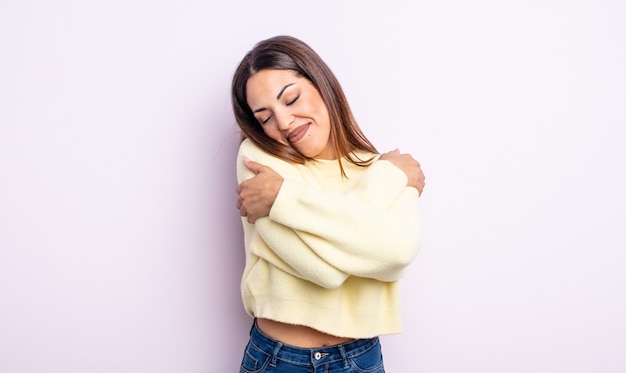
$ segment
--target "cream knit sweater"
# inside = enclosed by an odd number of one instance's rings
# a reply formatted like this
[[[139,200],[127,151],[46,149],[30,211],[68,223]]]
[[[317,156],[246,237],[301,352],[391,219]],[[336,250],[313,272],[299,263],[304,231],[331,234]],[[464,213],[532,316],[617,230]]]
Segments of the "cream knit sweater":
[[[241,143],[237,159],[237,176],[239,182],[254,176],[243,164],[242,156],[270,167],[280,174],[284,180],[268,217],[259,218],[253,225],[242,218],[246,256],[246,262],[241,284],[243,302],[247,313],[252,316],[307,326],[340,337],[363,338],[401,332],[399,291],[397,281],[415,257],[421,242],[421,222],[419,213],[417,189],[406,186],[406,175],[389,161],[378,160],[368,167],[360,167],[342,159],[347,178],[342,177],[337,161],[320,160],[307,162],[303,165],[289,163],[278,159],[262,151],[247,139]],[[357,153],[361,159],[369,159],[373,154]]]

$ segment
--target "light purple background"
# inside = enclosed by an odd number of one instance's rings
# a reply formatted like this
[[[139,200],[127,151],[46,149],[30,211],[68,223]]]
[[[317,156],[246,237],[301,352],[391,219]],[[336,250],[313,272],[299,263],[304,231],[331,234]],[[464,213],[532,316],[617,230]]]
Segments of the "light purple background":
[[[243,266],[241,227],[235,205],[235,155],[238,137],[229,102],[229,82],[237,62],[256,41],[277,34],[292,34],[310,43],[332,67],[343,85],[361,126],[382,152],[398,147],[422,161],[428,184],[422,199],[425,235],[422,251],[403,282],[405,332],[383,338],[387,371],[431,373],[485,372],[626,372],[626,198],[625,149],[626,100],[626,3],[619,1],[327,1],[163,1],[133,0],[82,1],[2,0],[0,12],[0,373],[205,373],[237,371],[250,323],[239,298],[239,279]]]

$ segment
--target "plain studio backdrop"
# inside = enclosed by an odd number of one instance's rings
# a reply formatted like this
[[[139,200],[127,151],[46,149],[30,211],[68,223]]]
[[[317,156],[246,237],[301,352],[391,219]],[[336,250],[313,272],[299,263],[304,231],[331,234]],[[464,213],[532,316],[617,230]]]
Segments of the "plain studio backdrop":
[[[0,9],[0,373],[200,373],[237,372],[251,322],[240,303],[239,282],[243,264],[242,230],[236,204],[235,156],[239,137],[230,106],[229,83],[237,63],[259,39],[286,33],[308,42],[327,61],[342,83],[360,126],[381,152],[396,148],[414,155],[422,164],[428,180],[422,199],[424,242],[420,253],[402,281],[404,332],[382,338],[388,372],[456,373],[461,372],[626,372],[626,175],[625,171],[626,81],[626,3],[617,0],[491,1],[235,1],[231,2],[127,0],[87,1],[1,0]]]

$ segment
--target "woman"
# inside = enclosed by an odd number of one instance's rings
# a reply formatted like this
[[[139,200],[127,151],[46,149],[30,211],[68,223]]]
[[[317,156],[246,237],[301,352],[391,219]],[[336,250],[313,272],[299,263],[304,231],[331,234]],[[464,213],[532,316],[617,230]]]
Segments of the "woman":
[[[311,48],[300,40],[287,36],[278,36],[260,42],[243,58],[234,75],[232,85],[233,108],[242,136],[237,162],[237,173],[239,182],[237,207],[240,211],[245,236],[246,262],[241,285],[243,302],[246,310],[254,319],[250,339],[243,357],[241,372],[384,372],[379,335],[400,332],[398,280],[416,255],[421,239],[418,199],[424,186],[424,176],[417,161],[397,150],[380,155],[358,127],[339,83],[329,68]]]

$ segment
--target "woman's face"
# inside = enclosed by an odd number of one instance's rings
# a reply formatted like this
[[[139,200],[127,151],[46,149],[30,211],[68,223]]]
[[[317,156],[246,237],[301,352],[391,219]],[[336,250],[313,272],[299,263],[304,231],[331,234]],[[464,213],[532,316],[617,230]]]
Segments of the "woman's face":
[[[325,104],[319,92],[308,79],[298,76],[293,70],[282,70],[266,69],[258,72],[249,78],[246,85],[247,95],[247,102],[261,126],[267,136],[279,142],[290,146],[306,157],[318,159],[336,159],[335,151],[329,140],[330,132],[330,117]]]

